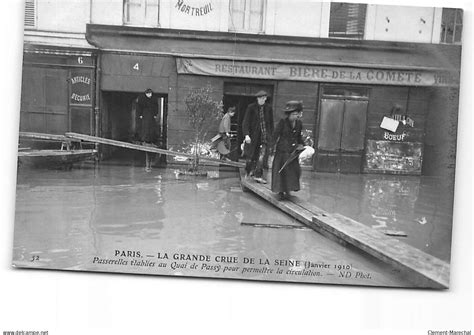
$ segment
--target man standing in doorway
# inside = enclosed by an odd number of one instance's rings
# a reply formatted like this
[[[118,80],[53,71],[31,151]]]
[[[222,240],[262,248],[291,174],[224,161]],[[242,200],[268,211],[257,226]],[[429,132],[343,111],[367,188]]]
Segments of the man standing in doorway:
[[[145,90],[144,94],[138,97],[137,110],[137,115],[139,119],[138,126],[138,139],[143,145],[152,146],[158,146],[160,138],[160,126],[158,118],[159,107],[158,98],[153,95],[153,91],[149,88]],[[145,171],[150,172],[151,170],[153,158],[151,153],[146,152],[146,158]]]
[[[245,143],[246,167],[247,176],[253,176],[255,181],[262,183],[267,183],[263,176],[263,169],[267,164],[274,126],[273,121],[273,110],[266,102],[268,94],[264,91],[259,91],[255,96],[257,101],[248,105],[243,121],[242,128]]]

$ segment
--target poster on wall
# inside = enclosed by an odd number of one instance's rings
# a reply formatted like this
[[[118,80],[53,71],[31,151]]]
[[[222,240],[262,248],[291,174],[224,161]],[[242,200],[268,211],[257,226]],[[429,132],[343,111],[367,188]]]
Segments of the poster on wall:
[[[366,155],[366,171],[369,172],[410,174],[417,175],[421,174],[423,151],[423,147],[422,143],[416,142],[397,142],[368,140],[367,144]]]
[[[463,9],[341,3],[248,1],[191,0],[77,3],[74,21],[67,5],[55,0],[29,3],[25,10],[24,50],[13,253],[12,267],[21,268],[326,284],[406,288],[449,289],[451,246]],[[326,163],[326,172],[317,171],[316,159]],[[317,144],[329,142],[324,159]],[[300,20],[298,13],[311,13],[311,20]],[[81,32],[81,38],[68,38],[67,32]],[[350,166],[351,173],[341,173],[340,166]],[[321,105],[323,95],[331,104]]]

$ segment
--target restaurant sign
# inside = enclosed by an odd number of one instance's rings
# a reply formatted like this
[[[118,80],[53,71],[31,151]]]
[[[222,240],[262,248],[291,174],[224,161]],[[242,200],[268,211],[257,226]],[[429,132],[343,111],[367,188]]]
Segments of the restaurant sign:
[[[326,82],[336,82],[362,84],[395,85],[404,86],[459,86],[459,81],[456,76],[448,72],[381,69],[329,66],[284,64],[252,62],[225,60],[195,59],[193,58],[177,58],[177,70],[179,74],[188,74],[214,76],[235,77],[258,79],[285,80]]]

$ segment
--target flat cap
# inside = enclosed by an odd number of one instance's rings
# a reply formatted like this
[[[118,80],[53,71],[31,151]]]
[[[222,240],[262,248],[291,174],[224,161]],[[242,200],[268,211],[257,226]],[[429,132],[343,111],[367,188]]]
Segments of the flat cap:
[[[303,105],[301,101],[288,101],[286,104],[284,111],[286,113],[290,113],[295,111],[299,112],[303,110]]]
[[[257,97],[268,96],[267,92],[263,90],[258,91],[255,95]]]

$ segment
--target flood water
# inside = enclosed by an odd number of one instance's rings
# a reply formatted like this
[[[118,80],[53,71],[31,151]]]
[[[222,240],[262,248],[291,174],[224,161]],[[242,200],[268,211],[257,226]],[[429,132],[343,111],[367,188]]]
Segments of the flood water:
[[[454,182],[454,175],[443,177],[386,175],[376,174],[337,174],[308,172],[303,174],[301,191],[294,194],[329,212],[342,214],[412,246],[444,261],[450,263],[453,208]]]
[[[141,166],[120,165],[108,163],[95,166],[91,163],[69,171],[38,169],[20,169],[18,174],[13,264],[19,267],[174,275],[240,278],[246,279],[384,286],[414,286],[407,279],[388,266],[357,250],[336,243],[303,226],[271,205],[250,193],[242,192],[237,172],[211,170],[206,178],[178,175],[173,168],[155,169],[147,174]],[[314,195],[307,182],[300,196]],[[191,257],[210,257],[210,261],[193,261]],[[370,192],[370,182],[361,192]],[[190,268],[194,264],[199,268]]]

